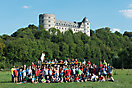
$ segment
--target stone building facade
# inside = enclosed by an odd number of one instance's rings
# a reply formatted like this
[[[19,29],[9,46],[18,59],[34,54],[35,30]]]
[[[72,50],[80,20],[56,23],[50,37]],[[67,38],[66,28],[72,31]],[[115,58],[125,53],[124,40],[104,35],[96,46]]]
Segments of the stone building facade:
[[[39,24],[44,26],[44,27],[47,31],[48,29],[53,27],[60,30],[60,31],[64,33],[66,31],[71,29],[73,32],[73,33],[81,31],[87,35],[90,36],[90,23],[86,17],[81,21],[83,22],[70,22],[66,21],[58,20],[55,19],[55,15],[53,14],[40,14],[39,17]]]

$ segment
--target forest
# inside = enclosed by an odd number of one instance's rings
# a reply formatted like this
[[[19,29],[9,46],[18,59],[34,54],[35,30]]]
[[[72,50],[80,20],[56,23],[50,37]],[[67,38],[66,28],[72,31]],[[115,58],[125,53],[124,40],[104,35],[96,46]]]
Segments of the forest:
[[[41,52],[45,50],[46,56],[46,60],[58,59],[59,61],[60,59],[64,60],[68,58],[72,59],[72,58],[76,59],[77,58],[80,62],[84,60],[85,59],[86,61],[90,60],[92,64],[93,63],[94,63],[98,65],[100,60],[101,61],[106,60],[106,62],[111,64],[114,68],[132,68],[132,32],[129,32],[125,31],[123,35],[119,32],[117,32],[117,31],[113,33],[111,32],[109,27],[101,28],[94,31],[91,28],[90,33],[91,36],[89,37],[85,34],[81,32],[73,33],[72,29],[65,32],[66,33],[62,33],[58,30],[60,29],[50,28],[47,32],[42,25],[36,26],[31,24],[27,27],[18,29],[18,30],[9,36],[9,35],[4,34],[0,36],[0,68],[12,68],[10,67],[14,65],[16,66],[25,65],[23,64],[31,65],[31,62],[37,63],[37,61],[41,56]]]

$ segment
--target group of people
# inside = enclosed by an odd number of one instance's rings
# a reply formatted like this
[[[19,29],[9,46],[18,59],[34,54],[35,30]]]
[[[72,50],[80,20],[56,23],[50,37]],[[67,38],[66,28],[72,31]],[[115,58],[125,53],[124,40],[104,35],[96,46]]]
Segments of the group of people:
[[[12,82],[17,83],[25,83],[29,82],[34,83],[48,83],[71,82],[82,82],[91,81],[93,82],[98,81],[102,82],[107,81],[114,81],[113,77],[112,72],[113,67],[108,63],[106,63],[105,59],[103,63],[100,61],[99,66],[95,65],[97,64],[91,64],[91,63],[89,60],[86,64],[85,58],[84,61],[81,63],[79,63],[77,59],[73,59],[70,61],[69,57],[67,60],[63,61],[64,60],[57,61],[56,59],[54,60],[48,61],[44,60],[44,62],[38,60],[37,64],[34,64],[33,61],[31,66],[26,66],[26,65],[19,67],[21,68],[13,66],[12,70],[11,68],[12,78]]]

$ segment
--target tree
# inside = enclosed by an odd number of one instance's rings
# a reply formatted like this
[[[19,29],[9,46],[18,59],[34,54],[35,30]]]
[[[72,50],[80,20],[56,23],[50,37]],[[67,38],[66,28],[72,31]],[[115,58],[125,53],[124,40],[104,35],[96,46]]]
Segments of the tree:
[[[63,36],[64,43],[65,41],[68,45],[69,44],[73,43],[73,36],[71,32],[70,31],[66,31]]]
[[[54,43],[52,48],[53,56],[54,59],[58,59],[59,57],[59,51],[60,53],[59,49],[59,45],[58,45],[55,43]]]
[[[54,28],[50,28],[47,32],[44,28],[43,25],[39,25],[39,27],[36,26],[32,24],[31,23],[28,27],[22,28],[19,29],[10,36],[5,34],[1,36],[0,37],[0,58],[1,62],[0,64],[5,64],[5,63],[9,65],[14,63],[14,64],[20,66],[18,65],[24,64],[31,65],[32,60],[35,64],[39,58],[40,60],[40,58],[42,51],[45,51],[47,60],[55,59],[62,59],[64,60],[68,58],[78,58],[79,61],[83,61],[83,59],[89,60],[93,63],[97,64],[98,66],[99,61],[105,60],[109,63],[117,68],[121,68],[123,63],[124,68],[128,68],[132,67],[131,61],[132,61],[131,57],[132,53],[131,54],[132,49],[131,48],[132,44],[132,40],[131,33],[126,31],[123,35],[116,31],[115,33],[111,33],[110,29],[109,27],[101,28],[97,29],[95,33],[92,29],[90,30],[91,34],[90,38],[84,33],[80,32],[74,33],[74,35],[72,30],[65,31],[65,33],[61,33],[59,29]],[[119,58],[114,58],[112,57],[117,57],[115,56],[119,56]],[[6,67],[6,65],[2,65],[2,67]]]
[[[129,32],[125,31],[123,35],[124,36],[132,37],[132,32]]]
[[[114,33],[118,35],[118,36],[122,36],[123,35],[119,32],[117,31]]]
[[[94,33],[94,32],[91,28],[90,30],[90,35],[91,37]]]
[[[0,56],[3,55],[5,55],[4,49],[6,48],[6,44],[5,46],[3,39],[2,41],[2,38],[0,38]]]
[[[84,58],[90,60],[91,58],[91,53],[90,46],[87,44],[85,44],[84,47]]]
[[[70,45],[69,43],[69,57],[72,58],[77,58],[76,45],[75,43],[71,43]]]
[[[68,45],[64,42],[60,42],[59,45],[60,55],[59,53],[60,58],[58,59],[63,59],[63,60],[67,58],[69,54],[69,49]]]

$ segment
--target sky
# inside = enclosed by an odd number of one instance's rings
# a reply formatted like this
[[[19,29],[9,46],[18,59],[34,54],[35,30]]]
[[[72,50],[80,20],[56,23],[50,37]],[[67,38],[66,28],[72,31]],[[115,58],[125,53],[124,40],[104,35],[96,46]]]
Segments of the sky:
[[[73,22],[76,21],[78,22],[83,20],[82,19],[86,16],[88,19],[90,23],[90,27],[92,30],[96,30],[100,28],[109,27],[110,27],[112,32],[118,31],[123,34],[125,31],[132,32],[132,0],[0,0],[0,35],[1,35],[5,34],[10,35],[18,30],[18,29],[27,27],[29,24],[33,24],[37,26],[39,25],[39,14],[43,14],[46,13],[50,14],[54,14],[56,19],[61,20]]]

